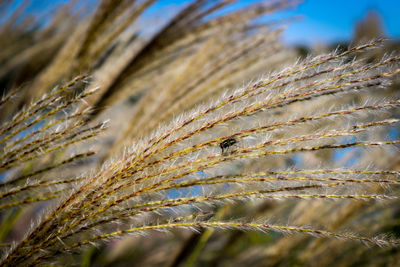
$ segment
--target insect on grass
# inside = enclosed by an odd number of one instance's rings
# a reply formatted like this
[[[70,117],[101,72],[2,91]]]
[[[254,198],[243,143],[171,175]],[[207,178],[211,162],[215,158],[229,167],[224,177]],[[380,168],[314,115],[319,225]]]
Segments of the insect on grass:
[[[224,153],[224,149],[225,150],[237,143],[237,140],[232,137],[229,138],[221,142],[219,145],[222,151],[222,153]]]

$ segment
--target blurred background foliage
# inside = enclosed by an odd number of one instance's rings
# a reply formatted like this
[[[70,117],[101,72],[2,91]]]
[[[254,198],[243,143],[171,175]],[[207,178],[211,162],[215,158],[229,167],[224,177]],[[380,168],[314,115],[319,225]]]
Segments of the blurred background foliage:
[[[300,18],[292,15],[277,19],[273,14],[298,7],[299,1],[240,1],[241,5],[230,8],[234,1],[227,0],[213,1],[204,0],[172,2],[149,12],[158,1],[150,0],[55,1],[53,5],[40,4],[30,1],[0,0],[0,90],[2,96],[12,95],[2,107],[0,119],[4,125],[25,106],[62,84],[67,87],[59,96],[69,101],[80,97],[87,85],[100,87],[96,93],[85,96],[74,107],[85,127],[96,130],[102,121],[109,118],[109,129],[97,137],[70,147],[63,147],[46,158],[39,153],[12,168],[2,168],[2,180],[21,179],[22,184],[32,174],[51,177],[57,174],[60,182],[100,166],[119,153],[134,140],[148,135],[161,124],[167,124],[178,114],[189,110],[211,99],[220,97],[226,89],[232,89],[302,58],[336,49],[344,51],[351,44],[358,44],[377,37],[385,37],[384,25],[379,12],[371,10],[355,24],[352,39],[345,42],[307,45],[289,45],[282,43],[280,37],[285,28],[295,24]],[[398,266],[400,259],[399,247],[370,248],[361,244],[334,239],[316,238],[301,235],[232,231],[216,231],[209,229],[195,233],[184,230],[174,230],[172,235],[157,232],[141,237],[117,239],[100,246],[89,248],[80,255],[70,255],[71,262],[80,262],[81,266],[354,266]],[[400,202],[394,199],[386,203],[308,201],[304,200],[269,201],[222,206],[215,216],[232,219],[245,217],[256,220],[271,218],[284,224],[288,221],[334,231],[353,231],[370,236],[382,232],[390,233],[395,239],[400,239]],[[376,150],[359,155],[357,150],[348,150],[339,154],[332,151],[283,157],[278,160],[253,163],[268,166],[298,167],[306,162],[310,165],[351,166],[356,161],[367,161],[373,159],[375,166],[389,170],[400,170],[398,150],[392,153]],[[32,197],[23,192],[14,206],[6,201],[1,212],[0,240],[5,244],[20,239],[30,223],[49,201],[45,198],[35,198],[44,191],[30,192]],[[377,61],[384,54],[399,53],[399,41],[395,38],[383,44],[380,50],[361,54],[370,62]],[[360,101],[363,96],[355,94],[351,97],[319,105],[340,105]],[[399,87],[395,84],[386,96],[377,91],[371,98],[398,98]],[[390,132],[380,133],[399,139],[399,128],[392,127]],[[68,81],[78,76],[77,84],[68,85]],[[60,190],[69,190],[67,185]],[[49,193],[54,189],[49,185]]]

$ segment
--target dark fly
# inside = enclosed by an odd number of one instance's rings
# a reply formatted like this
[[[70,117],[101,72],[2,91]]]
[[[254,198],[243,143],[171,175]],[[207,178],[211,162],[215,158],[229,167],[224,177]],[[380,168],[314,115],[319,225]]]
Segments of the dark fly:
[[[237,143],[236,139],[235,139],[231,137],[232,138],[229,138],[221,142],[219,145],[222,151],[223,154],[224,152],[224,150]]]

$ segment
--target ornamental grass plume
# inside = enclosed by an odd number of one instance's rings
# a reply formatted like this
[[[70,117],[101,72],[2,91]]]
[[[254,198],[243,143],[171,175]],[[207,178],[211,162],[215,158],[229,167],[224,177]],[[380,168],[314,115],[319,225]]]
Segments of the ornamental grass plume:
[[[48,179],[40,179],[39,177],[56,169],[61,169],[70,164],[93,155],[93,150],[80,153],[66,150],[73,145],[95,137],[105,129],[104,123],[89,127],[84,125],[84,118],[91,111],[87,109],[81,111],[77,110],[77,105],[86,97],[96,92],[96,88],[83,91],[70,99],[66,99],[65,95],[67,91],[83,82],[87,77],[83,74],[63,86],[53,90],[14,115],[5,123],[0,128],[1,161],[0,168],[2,172],[3,180],[1,184],[0,205],[1,210],[20,205],[59,197],[62,191],[62,187],[80,180],[80,178],[61,179],[62,175]],[[1,108],[6,109],[9,104],[13,105],[12,99],[18,91],[12,91],[2,99]],[[35,193],[36,188],[41,190]],[[42,165],[43,161],[47,162]]]
[[[54,58],[44,65],[24,92],[46,93],[38,100],[26,93],[10,103],[16,91],[10,91],[1,101],[12,116],[3,116],[0,138],[2,181],[0,199],[3,212],[2,231],[18,227],[12,208],[47,200],[47,204],[40,215],[30,214],[29,229],[20,237],[3,244],[2,266],[31,266],[51,264],[97,264],[89,247],[111,244],[117,239],[129,236],[144,243],[135,247],[140,255],[133,255],[136,264],[155,264],[250,263],[259,264],[268,256],[272,264],[285,263],[283,249],[305,264],[319,256],[332,265],[325,253],[348,250],[374,255],[388,253],[391,259],[398,257],[399,238],[379,235],[394,232],[398,202],[399,167],[398,156],[399,96],[396,88],[400,57],[394,53],[372,58],[388,41],[381,39],[297,61],[288,67],[281,67],[293,57],[276,38],[284,28],[276,23],[255,24],[254,20],[267,13],[293,5],[293,1],[279,1],[251,6],[222,15],[209,16],[232,1],[195,1],[181,9],[149,39],[124,32],[154,2],[102,1],[92,16],[83,18],[79,30],[68,27],[59,33],[65,41]],[[258,238],[267,239],[262,248],[258,245],[244,247],[238,242],[244,231],[259,232]],[[50,91],[53,83],[71,76],[76,77],[64,85]],[[218,241],[220,250],[211,257],[206,245]],[[156,232],[174,232],[178,238],[171,241]],[[189,229],[199,232],[199,239],[176,229]],[[103,119],[108,117],[110,127],[105,131]],[[91,79],[79,72],[90,69]],[[158,247],[153,242],[161,239],[166,242]],[[237,87],[244,79],[251,80],[248,84]],[[32,103],[19,110],[18,103]],[[113,259],[109,259],[99,265],[111,264]],[[19,71],[8,69],[3,73]],[[290,235],[275,235],[270,232]]]

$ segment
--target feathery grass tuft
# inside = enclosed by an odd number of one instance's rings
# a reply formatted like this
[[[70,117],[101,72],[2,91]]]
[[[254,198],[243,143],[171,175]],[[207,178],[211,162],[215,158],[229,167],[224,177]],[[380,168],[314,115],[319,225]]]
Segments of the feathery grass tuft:
[[[2,125],[0,129],[0,210],[3,215],[0,237],[3,254],[2,266],[33,266],[55,262],[65,264],[77,263],[87,247],[131,235],[138,240],[142,234],[171,231],[183,237],[186,229],[201,233],[205,228],[228,230],[219,240],[222,244],[221,257],[228,254],[239,238],[236,230],[260,232],[267,248],[260,257],[272,255],[271,263],[283,256],[274,250],[291,251],[302,242],[304,260],[315,247],[330,251],[354,246],[361,252],[365,247],[359,241],[373,248],[399,246],[399,238],[384,238],[376,236],[388,225],[396,226],[394,216],[398,202],[399,161],[389,159],[398,158],[399,96],[397,89],[400,57],[395,53],[379,54],[389,41],[377,39],[339,51],[307,57],[283,68],[294,56],[293,50],[283,47],[278,38],[284,27],[276,22],[260,23],[266,14],[296,5],[298,1],[274,1],[246,6],[240,9],[218,13],[233,1],[194,1],[182,7],[151,32],[137,30],[144,13],[155,1],[117,1],[103,0],[94,11],[80,14],[72,3],[52,17],[53,21],[29,33],[24,22],[17,23],[12,17],[0,32],[0,37],[14,30],[13,41],[27,34],[31,39],[21,39],[19,49],[5,39],[0,57],[6,64],[0,68],[0,82],[7,85],[11,81],[22,88],[17,91],[6,87],[0,103]],[[206,231],[202,238],[193,242],[194,251],[182,249],[174,263],[179,264],[180,256],[189,258],[188,265],[201,259],[201,253],[219,232]],[[36,70],[32,68],[27,86],[18,65],[28,61],[39,62]],[[239,262],[247,257],[245,249],[236,254]],[[45,47],[54,53],[38,59]],[[17,236],[18,223],[29,229]],[[66,21],[67,13],[72,13],[78,20]],[[76,77],[61,86],[52,87],[71,77]],[[146,244],[160,236],[151,234]],[[371,225],[382,218],[389,222]],[[293,235],[272,235],[270,231]],[[24,12],[23,4],[14,12]],[[92,76],[81,75],[81,71],[89,72]],[[38,216],[34,209],[43,209]],[[247,85],[237,86],[252,79]],[[15,52],[24,51],[22,57]]]

